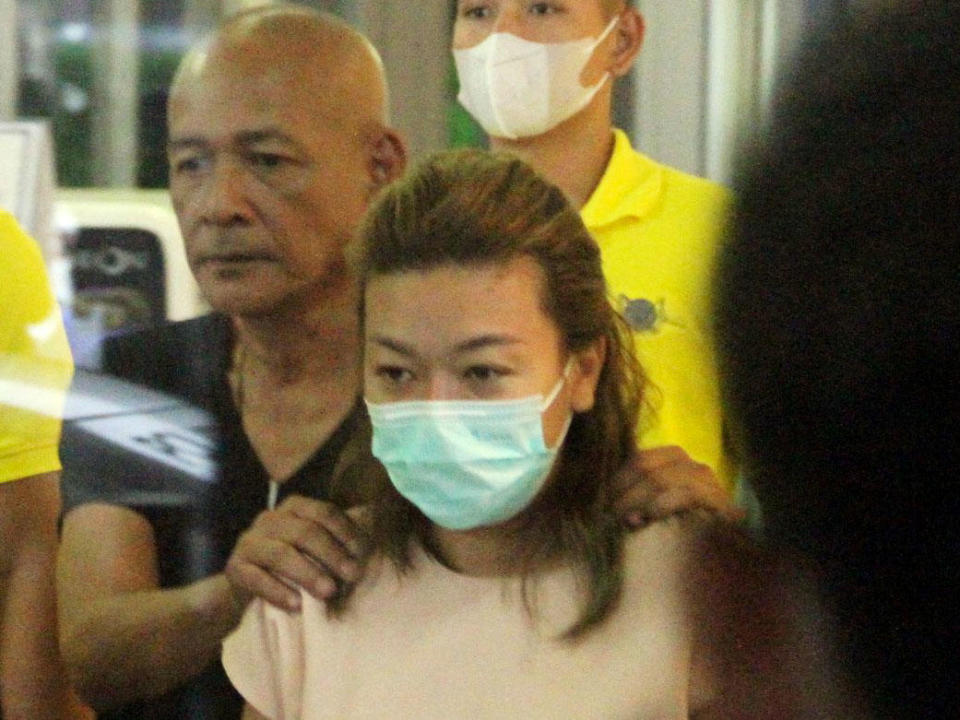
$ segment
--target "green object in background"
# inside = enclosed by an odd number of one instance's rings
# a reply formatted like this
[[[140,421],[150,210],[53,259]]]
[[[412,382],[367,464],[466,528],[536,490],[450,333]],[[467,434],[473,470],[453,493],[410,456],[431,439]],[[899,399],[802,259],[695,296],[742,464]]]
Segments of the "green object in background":
[[[462,147],[486,147],[486,138],[482,129],[456,100],[456,96],[459,88],[454,65],[451,60],[447,75],[447,95],[450,99],[448,106],[447,119],[449,144],[451,148]]]
[[[458,103],[452,102],[449,108],[447,117],[450,147],[486,147],[486,139],[482,130],[465,110]]]
[[[166,155],[167,128],[166,117],[166,103],[170,86],[182,54],[174,51],[152,52],[143,51],[140,57],[139,90],[139,115],[138,122],[139,152],[137,174],[137,186],[144,188],[166,188],[168,184],[168,167]]]
[[[54,52],[55,85],[52,89],[53,97],[45,115],[51,119],[56,156],[57,181],[60,186],[77,187],[88,187],[93,183],[91,155],[92,112],[91,101],[94,74],[91,47],[81,43],[59,43]]]
[[[21,83],[17,116],[50,119],[55,147],[57,182],[60,187],[89,187],[93,185],[91,154],[92,150],[92,116],[91,103],[94,73],[91,46],[87,43],[61,42],[54,49],[54,79],[50,83],[28,80]],[[181,56],[177,51],[141,51],[138,78],[138,137],[137,186],[144,188],[166,188],[168,180],[166,153],[166,100],[170,84]]]

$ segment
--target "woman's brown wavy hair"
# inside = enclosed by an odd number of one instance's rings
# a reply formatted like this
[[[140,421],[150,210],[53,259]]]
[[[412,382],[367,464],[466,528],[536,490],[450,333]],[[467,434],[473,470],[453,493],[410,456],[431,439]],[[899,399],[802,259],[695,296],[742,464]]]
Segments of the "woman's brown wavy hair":
[[[542,310],[558,327],[566,352],[575,353],[602,339],[607,347],[592,409],[574,416],[549,486],[525,513],[515,549],[524,569],[524,596],[531,610],[530,580],[534,572],[559,558],[572,565],[585,596],[580,616],[564,635],[572,639],[601,622],[616,605],[621,591],[623,529],[612,507],[615,475],[635,449],[635,433],[644,379],[633,353],[628,329],[609,301],[598,247],[561,191],[514,157],[471,150],[435,154],[385,191],[370,210],[362,227],[358,272],[363,286],[373,276],[454,265],[483,267],[504,264],[518,257],[532,257],[543,271]],[[410,540],[415,538],[429,548],[429,521],[390,486],[372,505],[373,544],[402,570],[410,566]]]

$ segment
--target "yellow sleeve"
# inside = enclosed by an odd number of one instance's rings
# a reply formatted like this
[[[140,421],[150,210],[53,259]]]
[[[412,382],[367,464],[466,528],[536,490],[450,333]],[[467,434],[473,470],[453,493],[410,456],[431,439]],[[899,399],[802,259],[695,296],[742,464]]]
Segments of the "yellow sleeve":
[[[52,294],[39,248],[19,227],[11,215],[0,211],[0,483],[60,469],[57,448],[60,432],[63,404],[73,371],[72,360],[60,312]]]

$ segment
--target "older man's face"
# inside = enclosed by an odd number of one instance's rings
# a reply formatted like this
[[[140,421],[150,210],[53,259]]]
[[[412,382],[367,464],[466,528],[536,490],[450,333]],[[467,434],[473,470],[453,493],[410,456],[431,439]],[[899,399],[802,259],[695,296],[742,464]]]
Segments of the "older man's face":
[[[179,84],[171,101],[169,153],[172,197],[182,230],[190,265],[205,296],[215,309],[232,314],[261,314],[274,312],[291,303],[320,302],[331,289],[340,288],[345,277],[344,249],[363,213],[370,190],[368,156],[347,91],[320,88],[288,64],[272,62],[249,50],[225,58],[209,57],[202,69]]]

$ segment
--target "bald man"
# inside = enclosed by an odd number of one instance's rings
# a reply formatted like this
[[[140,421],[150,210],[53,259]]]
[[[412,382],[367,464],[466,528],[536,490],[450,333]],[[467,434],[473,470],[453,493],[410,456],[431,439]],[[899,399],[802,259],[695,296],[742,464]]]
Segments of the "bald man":
[[[221,474],[195,513],[197,530],[208,548],[203,568],[187,568],[181,556],[182,529],[155,509],[120,504],[97,483],[66,475],[64,518],[58,582],[62,620],[61,642],[72,678],[84,698],[107,718],[239,718],[242,706],[219,667],[220,641],[236,623],[249,597],[222,572],[229,555],[233,574],[276,602],[295,609],[296,595],[271,572],[326,596],[334,590],[334,578],[352,579],[359,573],[357,540],[338,507],[363,501],[365,484],[382,476],[369,463],[367,426],[359,402],[357,292],[344,257],[351,236],[373,191],[402,172],[405,151],[399,136],[387,126],[385,81],[377,54],[363,37],[331,17],[290,7],[240,14],[186,57],[176,77],[169,101],[171,192],[192,270],[214,314],[121,339],[105,348],[108,371],[187,399],[213,413],[224,449]],[[278,511],[265,513],[236,549],[237,540],[274,496],[279,499]],[[317,559],[328,572],[319,574],[309,558]]]

